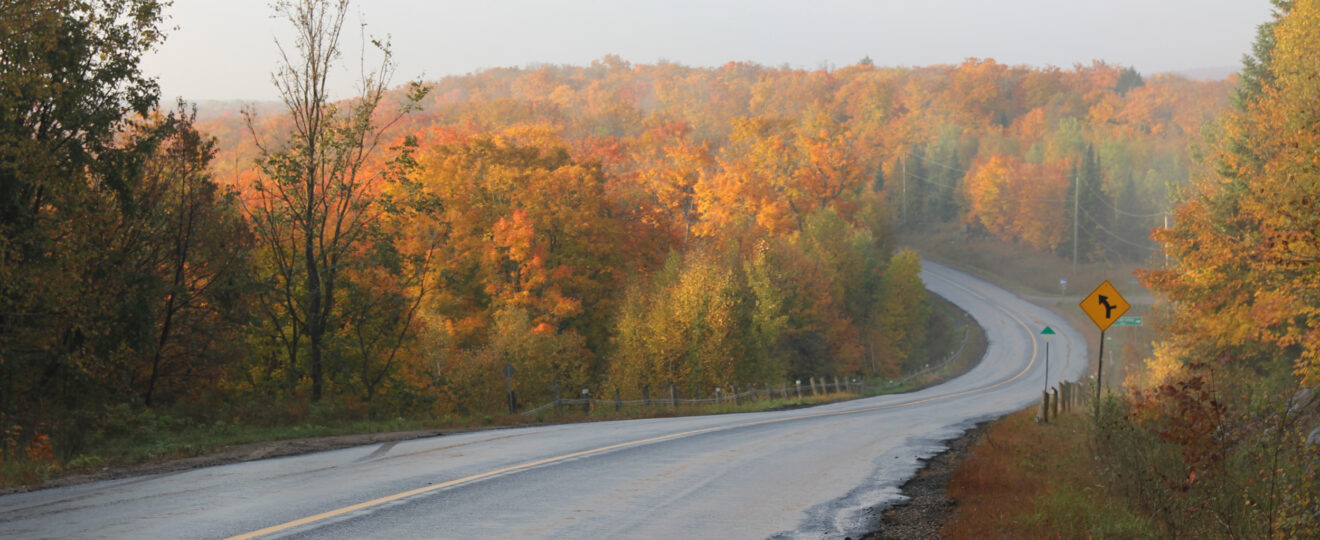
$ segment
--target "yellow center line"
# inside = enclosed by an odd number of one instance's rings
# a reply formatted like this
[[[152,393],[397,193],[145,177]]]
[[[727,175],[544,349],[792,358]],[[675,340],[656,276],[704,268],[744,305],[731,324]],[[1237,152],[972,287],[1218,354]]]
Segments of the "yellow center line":
[[[905,407],[987,391],[1013,382],[1025,375],[1034,364],[1038,349],[1035,336],[1021,319],[1004,309],[998,308],[1023,327],[1032,340],[1032,355],[1028,365],[1012,377],[994,384],[959,392],[899,403],[839,411],[801,415],[761,420],[736,424],[710,427],[615,444],[528,462],[402,492],[343,507],[231,537],[227,540],[246,540],[284,531],[399,500],[500,475],[595,454],[690,436],[709,432],[734,429],[796,420],[855,414]],[[979,298],[985,299],[950,279],[933,273],[932,274]]]

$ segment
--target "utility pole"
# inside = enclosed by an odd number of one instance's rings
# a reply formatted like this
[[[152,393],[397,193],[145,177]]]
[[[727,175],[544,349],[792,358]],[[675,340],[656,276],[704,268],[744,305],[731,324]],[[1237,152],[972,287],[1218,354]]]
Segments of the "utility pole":
[[[900,156],[900,160],[902,171],[902,182],[901,195],[902,201],[901,205],[902,209],[902,222],[906,225],[907,215],[906,188],[907,180],[905,160],[906,152]]]
[[[1164,262],[1163,269],[1167,270],[1168,266],[1168,259],[1167,250],[1162,244],[1161,251],[1163,255]],[[1163,216],[1164,222],[1164,229],[1168,229],[1169,225],[1168,221],[1169,217],[1167,209]]]
[[[1078,257],[1078,236],[1079,198],[1081,177],[1080,170],[1075,174],[1074,197],[1074,212],[1073,235],[1073,240],[1072,275],[1075,276]]]

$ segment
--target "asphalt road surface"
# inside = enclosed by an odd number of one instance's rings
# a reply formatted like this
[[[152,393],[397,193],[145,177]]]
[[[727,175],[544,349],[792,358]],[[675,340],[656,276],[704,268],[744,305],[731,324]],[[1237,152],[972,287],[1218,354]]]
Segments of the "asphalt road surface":
[[[883,396],[790,411],[589,423],[483,431],[80,485],[0,497],[0,536],[71,538],[77,537],[172,538],[205,537],[426,538],[836,538],[865,531],[873,518],[867,509],[900,499],[898,487],[947,441],[978,422],[1018,410],[1038,400],[1045,383],[1043,326],[1052,326],[1050,381],[1080,379],[1087,364],[1084,338],[1057,316],[978,279],[927,261],[922,276],[929,289],[963,308],[985,328],[990,342],[985,360],[968,373],[942,385],[907,394]]]

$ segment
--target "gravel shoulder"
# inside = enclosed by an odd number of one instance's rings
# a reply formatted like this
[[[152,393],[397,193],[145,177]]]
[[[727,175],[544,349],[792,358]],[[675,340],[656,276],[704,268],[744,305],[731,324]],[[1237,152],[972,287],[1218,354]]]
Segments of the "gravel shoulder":
[[[909,498],[901,503],[872,510],[880,516],[875,530],[860,537],[860,540],[900,540],[941,538],[940,530],[952,515],[955,504],[946,494],[951,477],[963,458],[981,437],[989,425],[988,421],[978,425],[950,442],[947,450],[927,460],[924,467],[901,487],[901,492]]]

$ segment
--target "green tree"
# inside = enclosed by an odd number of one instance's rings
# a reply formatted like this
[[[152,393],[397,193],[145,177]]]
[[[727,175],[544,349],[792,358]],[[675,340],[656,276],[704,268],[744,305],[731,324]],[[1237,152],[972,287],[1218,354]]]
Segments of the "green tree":
[[[1103,188],[1104,179],[1100,163],[1092,146],[1086,144],[1073,172],[1072,179],[1068,186],[1065,199],[1059,203],[1065,207],[1064,214],[1069,224],[1077,226],[1076,234],[1066,235],[1059,248],[1059,253],[1069,257],[1075,254],[1080,261],[1098,261],[1109,255],[1108,246],[1118,241],[1114,239],[1114,204]]]
[[[249,261],[252,240],[234,192],[221,189],[211,178],[210,165],[215,153],[216,141],[196,131],[195,116],[180,103],[178,109],[140,128],[144,137],[160,138],[160,144],[145,162],[133,190],[133,211],[125,214],[117,230],[127,235],[122,248],[138,261],[139,291],[133,297],[142,302],[150,334],[132,344],[143,364],[134,368],[135,389],[146,406],[155,405],[162,395],[171,398],[203,391],[222,376],[228,361],[240,355],[231,345],[246,314],[243,306],[250,292]]]
[[[920,277],[920,257],[910,250],[904,249],[894,254],[890,261],[884,277],[884,296],[880,303],[880,315],[877,319],[882,338],[881,344],[891,364],[911,369],[919,368],[915,353],[926,344],[925,330],[930,321],[931,309],[927,301],[924,284]]]
[[[1143,86],[1145,83],[1140,74],[1133,67],[1129,66],[1122,71],[1114,87],[1114,91],[1121,95],[1125,95],[1131,90]]]
[[[1240,73],[1240,85],[1231,92],[1234,106],[1241,110],[1261,96],[1265,87],[1273,85],[1274,75],[1272,68],[1272,59],[1276,41],[1274,34],[1275,27],[1290,13],[1295,0],[1270,0],[1275,8],[1272,21],[1257,26],[1257,38],[1253,43],[1251,52],[1243,56],[1243,67]]]
[[[140,59],[162,41],[160,3],[152,0],[10,0],[0,3],[0,370],[0,425],[33,428],[44,421],[55,422],[57,447],[65,436],[80,437],[79,421],[90,423],[102,406],[131,396],[122,350],[128,336],[117,332],[119,295],[127,277],[116,251],[103,244],[109,226],[134,207],[133,184],[142,163],[152,151],[152,144],[119,144],[131,116],[145,116],[158,100],[157,83],[140,72]],[[77,450],[67,443],[58,449],[62,453]]]

